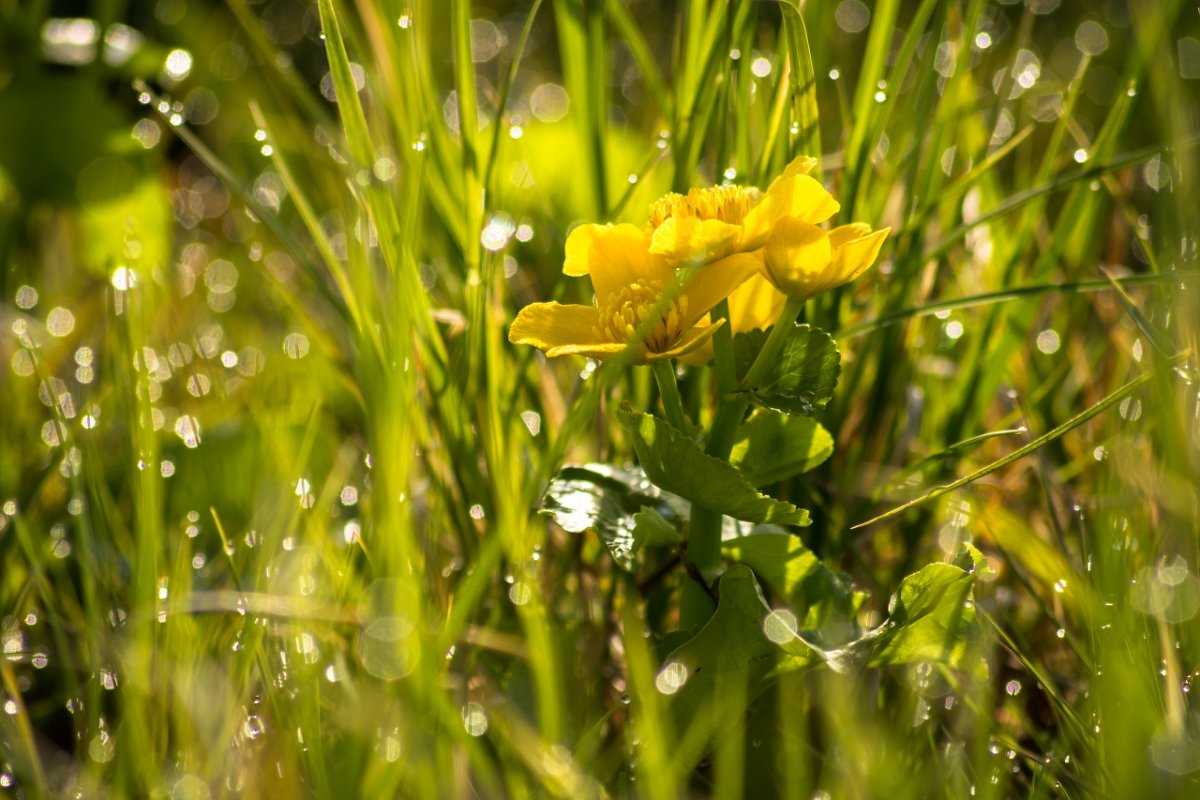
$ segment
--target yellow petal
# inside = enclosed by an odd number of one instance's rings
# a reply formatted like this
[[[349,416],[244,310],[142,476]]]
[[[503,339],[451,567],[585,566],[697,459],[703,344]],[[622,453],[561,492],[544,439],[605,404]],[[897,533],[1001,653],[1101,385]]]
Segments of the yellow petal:
[[[866,236],[871,233],[871,226],[865,223],[852,223],[836,227],[829,231],[830,242],[835,251],[840,247],[849,242]]]
[[[810,156],[803,155],[795,157],[785,168],[780,178],[790,177],[794,175],[808,175],[815,169],[818,163],[817,159]]]
[[[772,230],[764,250],[765,275],[772,284],[782,292],[790,296],[809,296],[823,290],[824,275],[832,260],[832,250],[828,234],[825,230],[796,218],[780,220]]]
[[[563,271],[568,276],[581,276],[589,274],[591,249],[594,242],[612,228],[612,225],[589,224],[582,224],[573,228],[568,235],[565,245],[565,257]]]
[[[683,294],[687,300],[686,313],[682,324],[685,329],[693,325],[739,286],[762,269],[761,255],[755,253],[737,253],[719,260],[695,270],[684,287]]]
[[[599,345],[612,343],[599,331],[599,316],[595,307],[580,305],[565,305],[552,302],[531,304],[521,309],[511,326],[508,335],[509,341],[515,344],[528,344],[548,352],[552,349],[570,345]]]
[[[614,292],[641,279],[668,281],[672,276],[672,267],[663,256],[649,253],[650,238],[640,227],[629,224],[607,225],[585,224],[573,229],[567,239],[564,273],[572,276],[590,275],[599,306]]]
[[[735,249],[741,234],[741,227],[715,219],[701,219],[694,217],[670,217],[654,230],[650,247],[651,253],[660,254],[676,264],[694,264],[707,263],[727,255]]]
[[[729,295],[729,315],[732,333],[744,332],[758,328],[765,329],[776,322],[786,302],[787,297],[776,289],[762,274],[755,274]]]
[[[630,349],[628,345],[623,343],[604,343],[602,344],[571,344],[558,346],[547,349],[546,353],[548,357],[558,357],[570,355],[578,355],[600,360],[609,360],[617,358]],[[629,363],[638,364],[648,363],[643,355],[630,359]]]
[[[708,343],[713,335],[725,321],[721,320],[714,324],[693,327],[683,333],[676,345],[669,350],[661,353],[647,353],[645,361],[636,363],[649,363],[657,361],[685,356],[697,350]]]
[[[762,246],[776,223],[785,218],[793,218],[815,225],[832,217],[840,208],[839,204],[820,183],[808,175],[796,174],[781,177],[772,183],[762,200],[749,211],[743,222],[744,229],[741,247],[745,250],[751,250]]]
[[[855,280],[872,265],[877,257],[883,243],[891,229],[885,228],[878,231],[856,238],[836,247],[833,256],[832,271],[836,279],[836,286]],[[832,231],[829,238],[833,239]]]
[[[755,253],[753,258],[740,262],[747,266],[753,265],[757,268],[743,283],[729,294],[729,320],[732,334],[759,328],[765,329],[776,322],[788,298],[774,288],[761,274],[761,256]],[[707,341],[704,345],[679,358],[681,362],[691,365],[703,365],[713,358],[712,343]],[[705,315],[697,323],[702,326],[709,324],[709,315]]]
[[[702,366],[711,361],[714,356],[714,350],[711,337],[700,346],[689,352],[678,356],[677,360],[681,363],[692,366]]]

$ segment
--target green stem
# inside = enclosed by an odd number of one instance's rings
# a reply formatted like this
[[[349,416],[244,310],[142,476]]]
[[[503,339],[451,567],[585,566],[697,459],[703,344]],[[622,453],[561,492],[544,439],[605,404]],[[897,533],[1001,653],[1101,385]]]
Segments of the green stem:
[[[700,573],[708,580],[715,578],[720,566],[720,548],[722,529],[722,515],[718,513],[693,505],[688,543],[687,560],[696,566]],[[728,458],[748,402],[744,395],[723,395],[713,420],[706,448],[707,455],[724,460]]]
[[[668,360],[663,360],[652,363],[652,370],[659,388],[667,421],[680,432],[687,435],[689,429],[678,388],[674,368]]]
[[[669,361],[664,360],[652,363],[652,370],[659,388],[666,418],[671,425],[686,435],[689,428],[678,389],[674,368]],[[681,584],[680,612],[680,622],[683,630],[696,630],[712,615],[714,608],[705,588],[686,576]],[[688,561],[695,562],[692,546],[690,542],[686,553]],[[693,504],[693,516],[703,510]],[[719,517],[716,544],[719,548]],[[719,551],[710,555],[714,561],[719,555]],[[702,570],[707,579],[707,573]]]
[[[742,398],[733,395],[737,382],[730,327],[728,323],[728,301],[723,301],[714,308],[714,317],[727,321],[714,335],[714,356],[718,395],[718,407],[714,416],[706,447],[707,454],[723,460],[727,459],[746,404]],[[720,566],[720,550],[722,515],[693,505],[686,558],[706,580],[713,580]]]
[[[728,299],[722,299],[712,310],[714,324],[724,323],[718,328],[713,337],[713,345],[715,368],[719,398],[723,398],[735,389],[736,375],[733,352],[731,324],[729,314]]]
[[[789,297],[779,318],[771,330],[766,342],[741,383],[741,388],[746,389],[756,388],[775,361],[781,347],[792,330],[793,325],[804,305],[805,299],[801,297]]]
[[[709,432],[706,448],[707,455],[724,460],[728,459],[748,403],[745,393],[734,393],[736,378],[730,333],[725,330],[716,332],[714,344],[720,401]],[[688,543],[687,558],[707,580],[713,580],[720,567],[720,549],[722,526],[722,515],[693,505]],[[762,349],[741,384],[742,389],[756,387],[774,362],[804,304],[804,298],[789,298]],[[725,310],[717,306],[718,317]],[[719,340],[723,333],[725,342]]]

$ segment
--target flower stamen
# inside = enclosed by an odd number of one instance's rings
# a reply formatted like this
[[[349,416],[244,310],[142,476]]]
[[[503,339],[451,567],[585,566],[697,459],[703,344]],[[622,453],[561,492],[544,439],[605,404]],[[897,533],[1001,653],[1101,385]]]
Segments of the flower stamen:
[[[668,219],[690,217],[704,220],[713,219],[732,224],[741,224],[749,210],[761,199],[762,193],[757,188],[734,185],[724,185],[705,188],[691,188],[686,195],[671,192],[656,201],[649,207],[649,220],[652,227],[656,228]]]
[[[660,282],[643,279],[621,288],[606,299],[599,309],[599,334],[610,341],[623,342],[633,339],[638,328],[649,319],[655,317],[642,342],[650,352],[662,353],[671,349],[679,340],[688,308],[688,298],[682,294],[667,303],[663,302],[663,288]]]

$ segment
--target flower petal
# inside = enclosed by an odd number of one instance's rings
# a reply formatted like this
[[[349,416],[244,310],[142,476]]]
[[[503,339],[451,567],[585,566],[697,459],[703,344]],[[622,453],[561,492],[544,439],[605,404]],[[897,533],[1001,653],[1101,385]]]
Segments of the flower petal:
[[[815,169],[819,162],[816,158],[805,155],[800,155],[795,158],[785,167],[784,171],[777,180],[795,175],[808,175]]]
[[[693,325],[739,286],[762,269],[761,256],[757,253],[735,253],[735,254],[694,270],[688,277],[682,293],[687,299],[687,312],[682,323],[685,330]]]
[[[616,358],[630,349],[628,345],[621,343],[605,343],[601,344],[571,344],[552,347],[546,350],[547,357],[559,357],[569,355],[579,355],[599,360],[607,360]],[[640,364],[647,362],[644,356],[630,358],[629,363]]]
[[[868,236],[871,232],[871,228],[869,224],[863,223],[851,223],[849,224],[836,227],[829,231],[829,235],[831,244],[835,251],[840,247],[853,240]]]
[[[765,329],[776,322],[787,300],[787,296],[780,292],[761,274],[757,272],[729,295],[729,314],[732,333],[744,332],[758,328]]]
[[[694,217],[670,217],[654,230],[650,247],[651,253],[663,255],[675,264],[707,263],[730,254],[736,247],[741,234],[741,227],[715,219],[701,219]]]
[[[645,361],[640,363],[651,363],[657,361],[684,356],[707,344],[715,332],[724,324],[724,320],[720,320],[716,324],[696,326],[684,331],[679,340],[670,350],[660,353],[647,353]]]
[[[775,224],[782,219],[795,218],[814,225],[828,219],[838,212],[840,205],[818,181],[804,174],[782,176],[772,183],[762,200],[749,211],[743,222],[744,230],[741,245],[742,250],[755,249],[763,245]]]
[[[570,345],[580,345],[595,346],[613,344],[600,332],[598,312],[593,306],[567,305],[551,302],[530,304],[521,309],[508,332],[509,341],[515,344],[529,344],[545,351]]]
[[[786,295],[807,297],[822,291],[827,278],[825,274],[832,263],[832,249],[827,231],[797,218],[782,219],[773,227],[764,249],[765,275],[772,284]]]
[[[563,273],[569,276],[581,276],[589,274],[591,261],[590,257],[591,249],[595,241],[611,229],[612,225],[590,224],[577,225],[569,232],[565,245],[565,257],[563,269]]]
[[[573,229],[567,239],[564,273],[572,276],[590,275],[599,306],[614,292],[643,278],[666,282],[671,278],[672,268],[664,257],[649,252],[650,239],[646,232],[637,226],[626,223],[615,225],[584,224]]]
[[[855,280],[872,265],[877,257],[883,242],[891,229],[886,228],[851,240],[839,246],[835,244],[832,269],[837,281],[836,286]],[[833,234],[842,229],[840,228],[830,233],[829,239],[833,242]],[[847,228],[853,226],[841,226]]]

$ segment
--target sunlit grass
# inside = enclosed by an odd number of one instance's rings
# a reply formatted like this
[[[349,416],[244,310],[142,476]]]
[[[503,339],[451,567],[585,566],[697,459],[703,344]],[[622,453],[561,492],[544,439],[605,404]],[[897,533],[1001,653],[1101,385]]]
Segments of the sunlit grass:
[[[110,18],[49,26],[51,7],[0,3],[0,689],[0,792],[8,796],[385,796],[1192,797],[1200,787],[1200,725],[1189,692],[1200,663],[1200,431],[1197,427],[1197,86],[1200,22],[1187,3],[921,2],[762,3],[571,0],[526,4],[453,2],[200,5],[166,1],[123,21],[145,37],[127,59],[104,54],[125,40]],[[793,673],[770,686],[728,687],[686,728],[660,678],[686,577],[671,558],[644,555],[634,573],[620,571],[595,535],[567,533],[537,512],[550,480],[563,465],[635,460],[616,408],[656,409],[659,391],[648,369],[544,357],[505,338],[517,310],[534,301],[590,302],[586,284],[561,276],[565,236],[579,221],[643,221],[647,205],[664,192],[726,181],[764,187],[798,154],[820,155],[819,175],[842,202],[838,220],[894,228],[874,274],[808,302],[801,317],[833,333],[843,351],[839,387],[819,419],[837,442],[832,459],[775,492],[812,512],[803,543],[869,595],[858,621],[878,625],[903,578],[974,543],[992,567],[974,588],[987,675],[930,665]],[[680,370],[683,411],[707,426],[715,387],[708,371]],[[743,691],[751,707],[719,731],[706,724]]]

